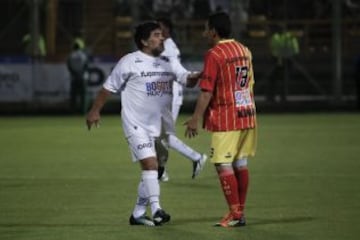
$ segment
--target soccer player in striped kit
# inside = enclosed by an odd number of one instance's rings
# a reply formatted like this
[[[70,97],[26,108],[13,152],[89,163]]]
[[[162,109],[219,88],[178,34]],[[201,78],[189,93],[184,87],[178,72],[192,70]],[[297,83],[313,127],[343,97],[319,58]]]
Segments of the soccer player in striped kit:
[[[203,117],[203,127],[212,133],[211,146],[211,161],[215,166],[225,198],[230,210],[216,226],[231,227],[244,226],[246,223],[244,214],[249,178],[249,172],[247,166],[248,158],[255,155],[257,139],[256,129],[256,111],[253,90],[254,80],[251,51],[242,44],[230,38],[231,30],[231,22],[227,13],[219,12],[210,16],[205,26],[204,34],[212,47],[205,55],[203,72],[199,84],[201,91],[192,117],[185,123],[187,127],[185,133],[190,139],[198,134],[198,121]]]

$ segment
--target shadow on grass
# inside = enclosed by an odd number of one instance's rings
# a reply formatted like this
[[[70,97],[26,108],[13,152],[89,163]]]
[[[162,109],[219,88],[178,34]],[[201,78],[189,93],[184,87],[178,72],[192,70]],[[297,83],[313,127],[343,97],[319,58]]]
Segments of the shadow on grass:
[[[19,232],[19,228],[33,228],[56,229],[98,229],[97,232],[99,229],[123,229],[125,225],[132,229],[138,228],[143,228],[143,226],[131,226],[127,224],[96,223],[1,223],[0,228],[1,232],[5,229],[15,229],[11,231]],[[213,228],[219,228],[213,225],[222,218],[216,217],[199,217],[197,218],[174,218],[170,223],[165,226],[161,227],[155,227],[156,229],[166,227],[162,230],[168,229],[164,232],[162,231],[163,235],[167,236],[167,234],[173,235],[174,231],[178,231],[182,235],[181,230],[185,225],[200,224],[206,228],[208,227]],[[247,223],[247,227],[267,225],[273,224],[277,225],[290,224],[294,224],[304,222],[309,222],[314,220],[316,218],[310,217],[303,217],[299,216],[297,217],[290,217],[259,219],[261,218],[252,218],[248,219]],[[189,234],[189,228],[186,233]],[[193,232],[192,235],[196,234],[198,233]],[[200,239],[203,235],[199,235]],[[146,226],[144,229],[148,229]],[[168,233],[169,230],[172,233]]]
[[[303,222],[307,222],[312,221],[316,218],[310,217],[303,217],[300,216],[296,217],[287,217],[272,219],[261,219],[253,218],[247,219],[247,226],[261,225],[274,224],[289,224]],[[180,224],[199,223],[210,222],[210,225],[214,224],[220,220],[221,216],[217,217],[195,218],[185,218],[171,220],[174,225]]]

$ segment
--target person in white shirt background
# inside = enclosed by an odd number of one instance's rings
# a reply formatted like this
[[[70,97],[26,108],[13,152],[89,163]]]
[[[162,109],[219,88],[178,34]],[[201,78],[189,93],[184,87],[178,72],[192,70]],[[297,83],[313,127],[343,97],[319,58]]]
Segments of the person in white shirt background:
[[[121,58],[99,91],[93,104],[86,118],[86,123],[89,130],[94,126],[98,126],[100,119],[100,113],[108,97],[113,93],[121,93],[121,117],[123,130],[131,152],[133,162],[139,163],[141,168],[141,178],[138,187],[138,191],[136,203],[129,220],[130,225],[158,226],[170,221],[170,215],[161,208],[160,201],[160,186],[158,178],[158,165],[157,154],[155,150],[155,138],[160,136],[162,124],[162,113],[164,109],[170,108],[172,97],[172,82],[177,81],[187,86],[196,86],[200,73],[191,73],[185,69],[177,62],[172,62],[160,55],[164,48],[163,44],[164,40],[159,24],[154,21],[149,21],[138,25],[135,30],[135,34],[134,38],[136,45],[139,50],[128,54]],[[149,205],[152,217],[146,216],[146,212]]]
[[[193,169],[192,178],[195,178],[202,170],[207,159],[207,155],[199,153],[187,145],[175,135],[175,124],[178,117],[181,106],[183,102],[183,86],[177,82],[173,81],[172,90],[173,95],[171,109],[167,109],[163,113],[163,131],[160,139],[161,143],[157,142],[157,151],[159,155],[159,179],[165,182],[169,180],[169,174],[165,167],[168,159],[168,147],[175,150],[192,161],[193,165]],[[173,31],[173,26],[171,20],[168,18],[162,17],[156,19],[161,28],[165,39],[164,44],[164,51],[160,54],[171,61],[181,65],[180,58],[180,51],[172,37]]]

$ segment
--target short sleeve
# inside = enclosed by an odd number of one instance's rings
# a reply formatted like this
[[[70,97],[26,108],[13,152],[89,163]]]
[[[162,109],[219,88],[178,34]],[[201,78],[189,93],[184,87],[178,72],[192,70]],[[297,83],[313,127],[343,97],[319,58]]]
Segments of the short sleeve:
[[[202,75],[200,79],[199,86],[202,90],[213,92],[218,72],[218,65],[216,60],[213,54],[212,55],[210,51],[205,55],[204,63],[204,67]]]
[[[111,92],[115,93],[121,91],[123,84],[124,84],[131,73],[131,67],[130,69],[129,59],[125,57],[123,57],[118,63],[112,71],[111,73],[108,77],[103,85],[104,88]]]

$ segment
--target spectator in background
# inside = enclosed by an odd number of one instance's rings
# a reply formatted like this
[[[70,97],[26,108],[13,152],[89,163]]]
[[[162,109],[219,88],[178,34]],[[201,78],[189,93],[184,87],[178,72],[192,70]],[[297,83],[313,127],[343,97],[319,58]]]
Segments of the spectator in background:
[[[31,34],[27,34],[23,36],[22,42],[24,46],[25,52],[28,56],[31,56],[35,58],[41,59],[45,58],[47,53],[46,48],[46,43],[44,38],[41,34],[38,36],[37,49],[34,53],[33,44],[33,42]]]
[[[89,76],[88,70],[89,64],[89,59],[88,55],[84,52],[85,44],[81,38],[75,38],[73,45],[73,49],[69,56],[67,60],[67,67],[69,72],[71,76],[70,95],[70,109],[75,112],[79,112],[84,113],[86,112],[86,88],[87,80]]]
[[[275,101],[275,95],[280,88],[280,95],[281,101],[286,101],[287,89],[287,85],[289,78],[289,72],[292,66],[293,61],[293,57],[299,54],[299,46],[297,38],[293,34],[287,30],[285,25],[281,25],[272,35],[270,41],[270,48],[273,61],[275,65],[272,71],[268,80],[267,95],[267,99],[270,101]]]

